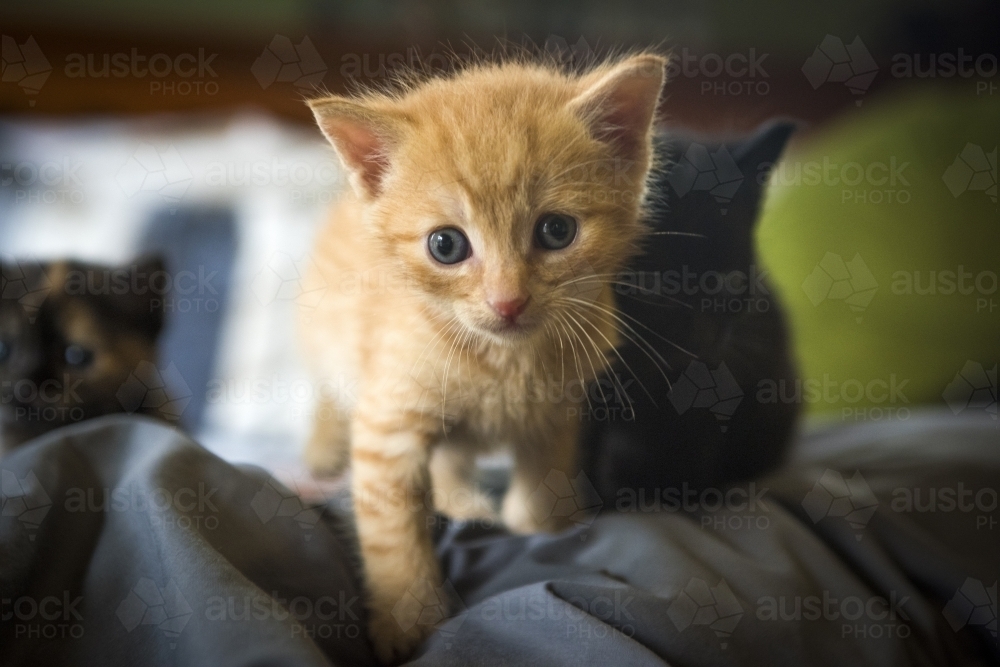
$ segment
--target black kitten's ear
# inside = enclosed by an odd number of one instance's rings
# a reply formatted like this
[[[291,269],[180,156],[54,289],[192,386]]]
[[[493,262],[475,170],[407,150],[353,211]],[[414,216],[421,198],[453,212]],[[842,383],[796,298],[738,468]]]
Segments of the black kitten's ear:
[[[167,271],[165,260],[160,254],[145,254],[138,257],[128,265],[130,273],[137,277],[146,276],[141,280],[150,288],[140,295],[136,295],[139,299],[139,312],[136,313],[139,318],[138,324],[143,331],[152,338],[156,338],[162,329],[164,322],[164,299],[168,296],[155,288],[165,284],[164,277]]]
[[[741,172],[746,175],[755,174],[761,183],[765,179],[773,166],[779,159],[790,137],[799,128],[796,123],[788,121],[775,121],[766,124],[757,130],[752,136],[737,143],[732,149],[732,155]]]
[[[86,286],[85,291],[78,288],[68,290],[70,294],[88,295],[95,305],[106,313],[112,322],[117,322],[151,339],[155,339],[164,324],[164,300],[171,297],[165,291],[171,283],[162,257],[155,255],[142,255],[123,265],[112,267],[71,262],[68,267],[71,280],[67,281],[67,286],[81,284]]]
[[[143,254],[132,261],[129,265],[130,271],[134,266],[134,270],[150,275],[166,271],[166,265],[163,256],[158,254]]]
[[[53,285],[48,274],[48,266],[32,261],[14,259],[0,265],[0,298],[15,301],[25,308],[32,323],[35,316],[52,289]]]

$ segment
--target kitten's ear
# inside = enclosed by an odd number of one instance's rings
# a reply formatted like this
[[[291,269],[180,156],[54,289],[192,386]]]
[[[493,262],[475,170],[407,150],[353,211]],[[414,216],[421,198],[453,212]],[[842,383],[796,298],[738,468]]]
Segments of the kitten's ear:
[[[146,312],[142,318],[143,328],[151,339],[155,340],[162,330],[164,324],[165,314],[164,300],[161,294],[158,298],[151,298],[148,303],[148,308],[143,308]],[[166,259],[160,254],[145,254],[135,259],[136,270],[150,276],[167,272]]]
[[[399,136],[400,120],[383,111],[372,109],[364,104],[339,96],[330,97],[308,101],[321,130],[336,150],[344,165],[350,171],[350,181],[356,193],[363,199],[375,198],[381,192],[383,180],[390,166],[390,153]]]
[[[599,139],[613,144],[623,159],[643,161],[648,157],[651,130],[659,97],[665,78],[666,58],[653,54],[643,54],[628,58],[608,68],[601,69],[581,78],[581,92],[569,104],[589,124],[594,135]]]
[[[159,254],[144,254],[135,258],[131,263],[137,271],[141,272],[147,275],[164,272],[166,271],[166,265],[163,256]]]
[[[152,340],[158,336],[163,327],[165,315],[164,296],[163,292],[147,288],[140,291],[129,290],[126,294],[113,293],[105,296],[110,310],[115,317],[124,317],[133,328]],[[127,264],[116,268],[115,273],[128,275],[129,284],[142,286],[163,285],[164,274],[167,270],[164,258],[158,254],[145,254],[135,258]],[[89,270],[94,273],[104,273],[105,267],[96,267],[89,265],[80,265],[75,268],[82,273]]]

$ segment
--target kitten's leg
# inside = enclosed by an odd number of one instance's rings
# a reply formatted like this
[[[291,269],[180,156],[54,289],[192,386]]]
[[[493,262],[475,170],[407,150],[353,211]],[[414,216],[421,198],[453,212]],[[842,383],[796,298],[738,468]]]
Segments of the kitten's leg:
[[[419,622],[421,612],[439,590],[441,578],[430,535],[429,525],[432,515],[429,506],[430,477],[428,468],[431,437],[419,427],[403,430],[399,419],[382,414],[384,407],[375,402],[376,407],[358,412],[352,424],[352,491],[368,596],[369,630],[377,656],[384,663],[406,658],[433,629],[433,625]]]
[[[476,488],[474,481],[475,475],[475,452],[465,443],[444,442],[437,445],[431,454],[430,471],[432,480],[434,505],[437,510],[455,519],[496,519],[496,513],[489,498]]]
[[[321,399],[317,405],[316,415],[313,425],[313,431],[303,453],[305,461],[312,473],[319,477],[338,477],[349,463],[350,445],[350,420],[334,401]]]
[[[559,512],[555,512],[551,502],[552,496],[542,486],[551,473],[560,482],[563,474],[568,482],[572,482],[577,474],[577,423],[573,420],[568,420],[565,427],[560,429],[546,440],[520,443],[514,447],[515,463],[510,486],[504,498],[501,514],[505,524],[511,531],[519,533],[530,533],[542,531],[554,532],[570,526],[569,517]]]

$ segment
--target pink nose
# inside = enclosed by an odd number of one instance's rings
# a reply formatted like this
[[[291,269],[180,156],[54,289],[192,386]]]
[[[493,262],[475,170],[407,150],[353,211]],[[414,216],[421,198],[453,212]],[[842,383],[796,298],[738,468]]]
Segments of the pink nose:
[[[530,297],[524,297],[511,300],[493,301],[489,301],[489,304],[496,313],[507,320],[514,321],[524,310]]]

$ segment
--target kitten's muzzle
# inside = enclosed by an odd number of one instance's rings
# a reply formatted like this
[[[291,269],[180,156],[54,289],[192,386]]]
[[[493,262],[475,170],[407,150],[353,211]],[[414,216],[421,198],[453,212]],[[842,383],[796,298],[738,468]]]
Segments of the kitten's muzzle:
[[[516,324],[518,318],[524,311],[527,306],[530,296],[526,296],[508,300],[487,301],[491,308],[510,325]]]

